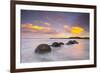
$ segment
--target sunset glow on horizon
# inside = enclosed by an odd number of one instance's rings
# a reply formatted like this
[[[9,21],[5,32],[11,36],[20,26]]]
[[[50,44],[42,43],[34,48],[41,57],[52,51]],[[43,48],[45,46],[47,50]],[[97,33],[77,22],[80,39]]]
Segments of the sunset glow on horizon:
[[[57,12],[51,11],[53,12],[49,11],[51,12],[47,11],[36,11],[32,10],[34,11],[28,10],[22,10],[21,13],[21,27],[22,33],[26,34],[30,34],[28,33],[33,34],[28,36],[32,36],[34,38],[36,37],[33,35],[37,35],[37,37],[41,36],[45,36],[46,34],[47,38],[63,38],[76,37],[80,37],[85,36],[83,37],[87,36],[86,37],[88,36],[89,38],[88,32],[89,34],[89,14],[87,13],[82,13],[66,12]],[[84,33],[87,32],[87,34]],[[85,20],[86,19],[88,20]]]

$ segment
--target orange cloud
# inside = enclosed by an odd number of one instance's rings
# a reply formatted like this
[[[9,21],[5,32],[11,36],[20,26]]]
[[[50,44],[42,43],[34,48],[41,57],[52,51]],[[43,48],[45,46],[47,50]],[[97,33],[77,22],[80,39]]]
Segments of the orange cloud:
[[[31,28],[32,24],[22,24],[22,28]]]
[[[56,31],[50,27],[46,26],[48,27],[43,26],[39,26],[30,24],[22,24],[22,28],[24,32],[31,31],[29,32],[33,32],[43,33],[47,34],[56,33]]]
[[[40,26],[29,24],[23,24],[22,27],[24,28],[28,28],[38,30],[43,30],[44,28]]]
[[[40,26],[35,26],[37,25],[31,27],[34,29],[39,30],[43,30],[44,28]]]
[[[43,31],[45,32],[49,32],[53,30],[51,29],[53,28],[45,27]]]
[[[71,29],[71,33],[74,34],[80,34],[85,30],[83,28],[79,27],[72,27]]]

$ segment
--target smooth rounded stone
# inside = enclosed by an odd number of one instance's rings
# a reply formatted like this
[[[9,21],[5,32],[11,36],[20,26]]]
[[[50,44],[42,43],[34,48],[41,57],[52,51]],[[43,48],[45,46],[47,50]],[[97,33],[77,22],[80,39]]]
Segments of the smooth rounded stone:
[[[76,44],[80,43],[78,41],[74,40],[72,41]]]
[[[72,40],[68,41],[69,42],[65,44],[67,45],[77,44],[79,43],[75,40]]]
[[[42,54],[51,52],[51,47],[47,44],[40,44],[40,46],[39,44],[35,50],[35,53]]]
[[[64,45],[64,43],[62,42],[58,43],[61,45]]]
[[[54,47],[60,47],[62,45],[57,42],[54,42],[54,44],[53,42],[51,46]]]

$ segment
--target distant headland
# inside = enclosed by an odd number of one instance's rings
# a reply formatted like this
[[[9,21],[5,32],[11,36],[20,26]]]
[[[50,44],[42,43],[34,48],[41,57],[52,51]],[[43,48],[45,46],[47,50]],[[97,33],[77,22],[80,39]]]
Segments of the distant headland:
[[[89,37],[70,37],[68,38],[49,38],[52,39],[89,39]]]

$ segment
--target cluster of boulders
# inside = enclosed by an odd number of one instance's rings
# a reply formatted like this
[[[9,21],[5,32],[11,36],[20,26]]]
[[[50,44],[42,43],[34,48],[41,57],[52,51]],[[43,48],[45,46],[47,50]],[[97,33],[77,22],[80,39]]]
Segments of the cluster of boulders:
[[[44,44],[42,44],[38,45],[36,49],[35,48],[35,53],[42,54],[51,52],[51,50],[52,50],[50,46],[55,47],[60,47],[65,44],[62,42],[56,42],[52,43],[52,45]],[[75,40],[71,40],[67,42],[66,45],[78,44],[79,43]]]

